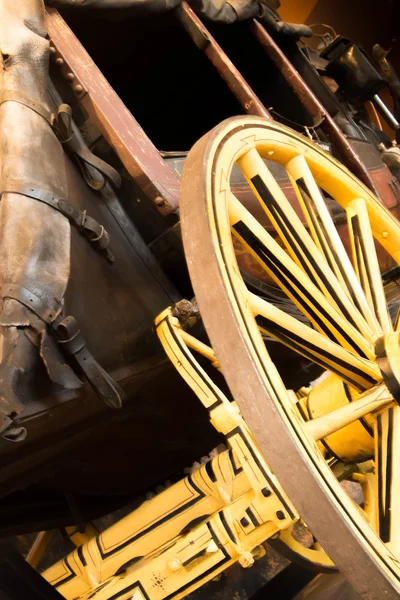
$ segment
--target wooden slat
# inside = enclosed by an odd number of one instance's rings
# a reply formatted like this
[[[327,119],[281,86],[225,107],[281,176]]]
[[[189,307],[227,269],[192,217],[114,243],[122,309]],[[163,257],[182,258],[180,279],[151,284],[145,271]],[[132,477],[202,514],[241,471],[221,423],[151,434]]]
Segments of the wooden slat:
[[[346,210],[348,222],[348,226],[355,268],[365,295],[378,319],[384,332],[389,332],[393,330],[385,296],[373,235],[371,229],[367,208],[365,202],[361,197],[350,202]]]

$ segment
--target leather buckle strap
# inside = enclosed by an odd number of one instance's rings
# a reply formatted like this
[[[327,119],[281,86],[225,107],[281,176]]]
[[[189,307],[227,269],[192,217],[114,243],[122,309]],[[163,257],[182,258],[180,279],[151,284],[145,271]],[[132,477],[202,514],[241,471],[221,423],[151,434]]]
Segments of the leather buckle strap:
[[[86,211],[81,211],[77,207],[70,204],[63,199],[52,192],[18,180],[10,179],[4,179],[0,194],[11,193],[21,194],[44,203],[57,210],[71,221],[85,238],[97,249],[102,252],[108,262],[113,263],[115,259],[109,248],[110,237],[105,228],[93,218],[87,215]]]
[[[104,227],[86,213],[86,211],[81,211],[63,200],[64,199],[58,199],[58,210],[72,221],[89,242],[102,252],[107,260],[112,264],[115,260],[114,256],[108,246],[109,246],[110,238],[108,233]]]
[[[66,140],[70,139],[72,132],[72,111],[71,107],[67,104],[60,104],[57,111],[57,114],[54,119],[54,129],[56,134],[60,141]]]
[[[3,299],[7,298],[15,300],[19,302],[28,308],[41,319],[41,320],[50,325],[58,316],[62,307],[60,303],[52,307],[47,306],[39,297],[25,288],[11,283],[7,283],[2,286],[1,293]]]
[[[59,197],[51,191],[37,187],[33,184],[26,183],[19,180],[7,178],[3,180],[0,192],[1,195],[8,193],[14,193],[23,195],[42,202],[52,207],[57,210],[59,210],[58,204],[59,200]]]
[[[66,354],[73,356],[86,376],[90,384],[95,391],[101,398],[105,404],[115,409],[122,406],[123,391],[105,370],[98,363],[88,349],[85,341],[74,317],[69,316],[55,325],[54,329],[59,343],[63,348]]]
[[[91,386],[107,406],[114,408],[121,408],[124,394],[121,388],[112,378],[98,363],[88,349],[82,334],[74,317],[58,318],[62,308],[61,302],[52,308],[48,306],[36,295],[22,286],[6,283],[1,290],[2,299],[9,298],[17,301],[25,306],[49,326],[56,339],[67,355],[73,356],[82,370]],[[79,380],[76,378],[71,380],[69,387],[78,387]],[[51,344],[46,350],[51,353]]]
[[[83,225],[83,228],[86,233],[86,235],[90,236],[90,241],[98,246],[102,251],[108,250],[109,240],[109,234],[101,224],[99,229],[99,223],[86,214]]]
[[[0,105],[6,102],[14,102],[19,103],[29,108],[38,114],[45,119],[48,124],[53,125],[54,115],[48,108],[39,103],[33,101],[28,97],[16,90],[2,90],[0,93]]]
[[[121,178],[118,172],[110,165],[92,153],[88,148],[83,145],[79,145],[78,137],[73,134],[70,140],[63,145],[73,154],[74,154],[85,163],[98,171],[104,176],[110,180],[116,188],[121,187]],[[97,190],[104,187],[104,182],[99,188],[99,183],[94,181],[85,170],[83,174],[86,182],[92,188]],[[75,146],[76,144],[78,148],[74,153],[70,148]],[[78,144],[74,143],[78,140]]]
[[[75,126],[72,120],[72,111],[70,106],[66,104],[61,104],[58,110],[54,126],[60,140],[67,152],[77,158],[84,178],[86,182],[92,189],[101,190],[105,184],[104,179],[101,175],[109,179],[116,188],[121,187],[121,178],[117,170],[103,160],[92,153],[87,146],[83,138],[76,134],[74,130]],[[98,178],[93,177],[87,166],[91,167],[100,173]]]

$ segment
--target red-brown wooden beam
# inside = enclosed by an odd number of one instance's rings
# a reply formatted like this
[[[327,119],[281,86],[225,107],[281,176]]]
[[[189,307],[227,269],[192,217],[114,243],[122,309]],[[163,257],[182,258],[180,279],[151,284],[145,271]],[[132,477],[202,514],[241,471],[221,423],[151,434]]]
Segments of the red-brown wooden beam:
[[[162,159],[159,152],[96,65],[90,56],[59,13],[54,8],[47,8],[46,22],[48,34],[54,48],[53,57],[72,87],[82,107],[116,153],[127,170],[143,191],[155,204],[157,208],[164,216],[178,210],[180,181]]]
[[[199,49],[203,51],[220,75],[224,80],[243,108],[246,113],[271,119],[271,115],[252,89],[207,29],[199,18],[188,5],[186,1],[183,0],[182,4],[176,9],[177,15],[185,29]]]

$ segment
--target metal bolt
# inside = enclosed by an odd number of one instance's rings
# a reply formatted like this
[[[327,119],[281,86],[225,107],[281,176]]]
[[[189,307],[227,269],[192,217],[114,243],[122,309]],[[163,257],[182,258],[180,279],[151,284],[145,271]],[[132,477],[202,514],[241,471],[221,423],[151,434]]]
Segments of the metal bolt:
[[[240,521],[240,522],[243,527],[247,527],[249,524],[249,520],[245,517],[243,517]]]
[[[385,240],[388,236],[388,232],[384,231],[382,232],[381,233],[382,236]]]
[[[75,85],[73,89],[75,93],[79,93],[83,92],[83,88],[80,84],[76,84],[78,85]]]
[[[266,555],[266,549],[261,545],[259,545],[252,550],[252,554],[255,560],[258,560]]]
[[[56,52],[56,48],[54,46],[50,46],[50,52],[51,54],[55,54]]]
[[[169,560],[167,564],[169,569],[173,572],[176,572],[180,570],[181,566],[181,562],[177,558],[173,558]]]
[[[161,196],[157,196],[154,200],[154,202],[157,206],[161,206],[165,204],[165,200]]]
[[[75,77],[73,73],[72,72],[68,72],[65,76],[66,79],[70,81],[73,81]]]
[[[270,496],[272,492],[266,487],[261,490],[262,494],[264,497],[268,497]]]
[[[64,65],[64,60],[60,57],[59,56],[56,60],[56,64],[60,67]]]
[[[285,512],[282,510],[278,510],[276,513],[276,515],[279,521],[280,520],[284,520],[286,517]]]

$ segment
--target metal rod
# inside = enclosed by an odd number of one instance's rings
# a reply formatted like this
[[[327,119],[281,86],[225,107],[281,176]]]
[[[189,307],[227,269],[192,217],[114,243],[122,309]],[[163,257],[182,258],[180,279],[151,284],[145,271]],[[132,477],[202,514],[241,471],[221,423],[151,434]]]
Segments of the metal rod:
[[[392,129],[396,130],[400,128],[400,125],[392,113],[385,104],[377,93],[373,97],[372,101],[381,115]]]

